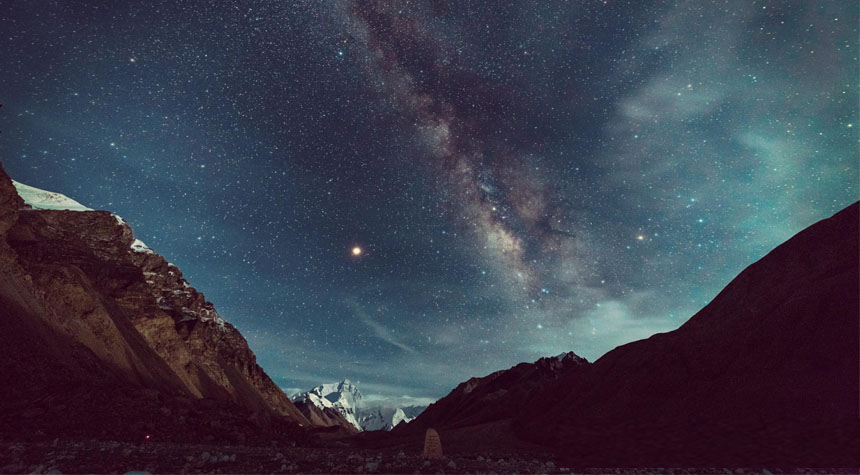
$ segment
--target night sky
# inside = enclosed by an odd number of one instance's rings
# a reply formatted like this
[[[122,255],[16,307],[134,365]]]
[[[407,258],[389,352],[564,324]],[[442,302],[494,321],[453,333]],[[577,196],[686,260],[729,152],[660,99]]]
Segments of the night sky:
[[[617,345],[678,327],[717,294],[738,272],[795,233],[858,199],[858,14],[856,1],[494,1],[490,0],[144,1],[32,1],[0,3],[0,159],[12,178],[124,216],[140,239],[172,262],[245,335],[266,372],[288,392],[348,377],[371,397],[437,399],[465,379],[570,350],[592,361]]]

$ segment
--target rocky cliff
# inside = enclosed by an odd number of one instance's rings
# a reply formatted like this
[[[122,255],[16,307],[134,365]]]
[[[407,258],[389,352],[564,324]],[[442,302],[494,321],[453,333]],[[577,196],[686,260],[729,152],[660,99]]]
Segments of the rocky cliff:
[[[309,401],[303,400],[294,403],[301,412],[310,422],[313,426],[317,427],[337,429],[346,434],[355,434],[360,431],[350,422],[336,409],[332,407],[325,407],[321,408]]]
[[[309,425],[307,420],[262,370],[241,334],[219,316],[211,304],[182,277],[181,271],[135,239],[129,225],[107,211],[72,211],[64,209],[34,209],[23,202],[6,173],[0,168],[0,344],[0,363],[3,369],[2,416],[9,425],[46,434],[59,431],[59,426],[80,434],[129,431],[129,438],[143,437],[143,432],[157,432],[164,437],[200,436],[219,437],[222,430],[236,436],[246,424],[250,433],[273,424]],[[74,424],[80,414],[88,414],[89,425]]]

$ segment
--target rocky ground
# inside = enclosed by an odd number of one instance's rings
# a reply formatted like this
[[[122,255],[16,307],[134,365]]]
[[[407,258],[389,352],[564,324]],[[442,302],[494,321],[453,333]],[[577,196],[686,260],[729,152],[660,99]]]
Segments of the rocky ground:
[[[169,473],[460,473],[488,474],[517,473],[641,473],[682,474],[686,473],[731,474],[757,473],[768,474],[795,473],[857,473],[838,469],[773,469],[769,470],[739,469],[675,469],[663,468],[635,469],[576,468],[565,467],[546,457],[536,458],[529,456],[493,453],[464,453],[432,461],[423,460],[418,453],[361,450],[347,447],[322,448],[284,447],[219,446],[188,444],[146,443],[138,444],[104,441],[55,441],[46,443],[29,443],[11,442],[0,443],[0,473],[126,473],[130,472]]]

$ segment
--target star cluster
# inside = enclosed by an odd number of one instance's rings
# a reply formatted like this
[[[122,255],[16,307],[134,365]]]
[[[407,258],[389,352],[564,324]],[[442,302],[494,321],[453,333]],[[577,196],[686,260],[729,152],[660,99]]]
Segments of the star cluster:
[[[385,397],[437,398],[467,378],[569,350],[593,360],[619,344],[677,327],[704,305],[743,268],[794,233],[858,199],[858,12],[850,4],[755,1],[639,1],[518,2],[425,0],[217,1],[64,2],[57,0],[1,6],[0,157],[13,178],[124,216],[141,239],[176,265],[248,339],[264,368],[283,388],[303,388],[345,377],[359,381],[363,391]]]

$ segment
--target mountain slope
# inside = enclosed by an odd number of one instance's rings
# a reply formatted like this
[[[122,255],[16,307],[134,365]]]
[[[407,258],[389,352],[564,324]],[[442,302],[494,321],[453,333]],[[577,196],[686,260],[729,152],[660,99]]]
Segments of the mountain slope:
[[[570,353],[570,365],[561,365],[557,358],[545,358],[464,382],[411,423],[396,428],[393,435],[418,440],[430,426],[457,448],[481,446],[489,449],[539,450],[527,444],[536,443],[551,449],[568,465],[578,467],[748,466],[753,467],[860,467],[860,380],[860,340],[860,275],[858,254],[860,206],[857,202],[832,217],[807,228],[743,271],[709,304],[678,329],[619,347],[590,364]]]
[[[134,239],[130,228],[121,219],[104,211],[91,211],[64,196],[13,183],[0,167],[0,365],[5,382],[0,397],[4,427],[31,428],[33,433],[97,435],[113,432],[115,437],[138,438],[145,432],[168,438],[195,437],[202,433],[221,437],[213,427],[223,427],[230,437],[243,437],[272,424],[309,424],[304,417],[258,365],[244,338],[218,315],[210,303],[184,280],[178,269]],[[30,201],[27,205],[16,192],[16,185]]]
[[[400,433],[422,432],[431,427],[436,429],[461,427],[511,419],[523,408],[536,403],[533,399],[537,391],[556,382],[566,374],[580,372],[590,364],[583,358],[569,352],[553,357],[542,358],[533,363],[521,363],[507,370],[498,371],[482,378],[473,378],[459,385],[445,397],[432,404],[413,421],[396,429]]]
[[[569,375],[553,387],[569,395],[562,401],[550,399],[544,408],[529,407],[517,421],[518,431],[523,437],[553,446],[571,458],[597,464],[612,460],[626,464],[746,465],[775,464],[854,466],[860,462],[856,448],[860,446],[858,362],[858,318],[860,314],[858,257],[858,203],[806,229],[742,272],[710,303],[677,330],[621,346],[603,356],[584,372]]]
[[[340,411],[333,407],[327,407],[321,408],[309,401],[296,401],[294,404],[313,426],[328,428],[342,428],[345,433],[352,434],[359,432],[359,429],[347,420]]]

